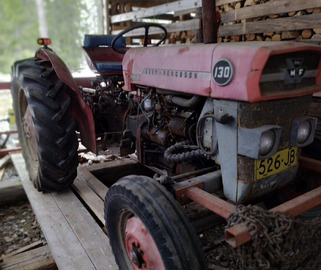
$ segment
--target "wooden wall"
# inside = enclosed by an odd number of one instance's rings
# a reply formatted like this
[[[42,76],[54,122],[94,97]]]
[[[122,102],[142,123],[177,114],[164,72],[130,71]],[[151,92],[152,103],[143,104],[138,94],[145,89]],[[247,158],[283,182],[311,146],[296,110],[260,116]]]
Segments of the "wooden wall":
[[[256,40],[260,41],[267,40],[305,40],[309,41],[313,40],[319,44],[321,40],[321,0],[216,0],[217,10],[221,12],[222,22],[219,31],[219,42],[226,42],[249,41]],[[201,27],[199,12],[202,0],[164,1],[169,3],[148,7],[142,7],[142,3],[152,3],[148,1],[139,1],[131,0],[129,4],[118,2],[119,8],[110,13],[110,25],[113,35],[132,24],[136,24],[141,18],[164,19],[172,20],[172,24],[166,25],[169,34],[167,43],[176,43],[193,42],[195,31]],[[131,36],[137,36],[143,33],[136,30]],[[129,11],[129,5],[131,10],[135,7],[141,9],[134,11]],[[118,1],[113,1],[112,7]],[[196,17],[190,16],[196,13]]]

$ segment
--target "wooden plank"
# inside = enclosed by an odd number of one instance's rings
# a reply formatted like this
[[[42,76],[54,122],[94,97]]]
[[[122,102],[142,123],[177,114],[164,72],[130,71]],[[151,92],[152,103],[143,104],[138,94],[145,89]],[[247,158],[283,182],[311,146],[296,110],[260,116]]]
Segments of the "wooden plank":
[[[193,20],[181,21],[170,24],[163,24],[163,25],[166,29],[168,33],[170,33],[182,31],[195,30],[200,28],[200,19],[191,19]],[[123,36],[127,37],[131,37],[144,36],[144,31],[146,30],[142,28],[140,29],[134,30]],[[161,29],[157,28],[151,28],[149,34],[151,35],[162,34],[163,32]],[[121,31],[112,31],[112,34],[115,35],[119,33]]]
[[[79,179],[80,178],[76,178],[73,185],[73,188],[89,207],[93,212],[102,224],[105,224],[104,215],[104,201],[99,197],[97,195],[84,181]]]
[[[161,5],[156,6],[135,11],[111,16],[111,24],[116,23],[133,20],[150,17],[154,17],[160,15],[171,12],[181,12],[185,10],[194,10],[202,7],[202,1],[198,0],[185,0],[183,1],[178,1]],[[245,1],[243,0],[216,0],[216,6],[219,6],[232,3]]]
[[[216,6],[219,6],[233,3],[238,2],[243,2],[246,0],[216,0]]]
[[[69,190],[64,192],[54,193],[52,195],[61,211],[63,212],[65,218],[84,249],[85,249],[86,253],[93,265],[94,269],[117,269],[117,268],[111,248],[109,245],[109,241],[107,236],[102,229],[96,222],[90,214],[75,196],[70,196]],[[86,267],[81,269],[87,269]],[[77,259],[77,256],[74,258]]]
[[[21,183],[19,180],[10,180],[6,181],[1,181],[0,184],[0,206],[15,202],[17,202],[26,199],[26,195]]]
[[[39,241],[34,242],[28,245],[13,251],[14,252],[11,252],[5,255],[2,255],[1,258],[4,259],[9,257],[14,256],[21,253],[34,249],[45,245],[43,243],[40,239]]]
[[[261,17],[270,15],[286,13],[296,11],[309,9],[321,7],[321,0],[308,0],[310,1],[302,0],[279,0],[265,3],[233,10],[231,10],[221,14],[222,20],[224,22],[228,22],[233,21],[253,18],[257,17]],[[269,29],[274,30],[275,29]]]
[[[78,177],[82,179],[84,181],[86,181],[87,185],[89,185],[92,190],[100,197],[100,199],[104,201],[105,200],[105,196],[108,190],[108,187],[105,185],[97,178],[84,167],[80,166],[78,168]]]
[[[0,265],[0,269],[5,270],[45,270],[43,269],[50,270],[56,270],[57,267],[53,258],[50,251],[48,245],[27,251],[23,253],[10,257],[6,257]],[[64,267],[60,269],[65,269]]]
[[[11,163],[11,159],[10,155],[8,155],[0,159],[0,169],[4,168],[10,161]]]
[[[296,30],[301,30],[305,29],[318,28],[320,27],[321,13],[319,14],[314,14],[295,17],[290,17],[274,19],[267,20],[263,21],[249,22],[237,24],[229,25],[224,25],[219,28],[219,36],[230,36],[247,34],[254,33],[276,32]]]
[[[23,186],[45,236],[54,258],[59,269],[117,269],[111,250],[108,243],[108,239],[99,226],[70,189],[64,191],[59,193],[41,193],[36,191],[28,176],[23,159],[21,154],[12,154],[12,160],[21,179]]]
[[[152,17],[170,12],[182,11],[183,10],[201,7],[201,1],[193,0],[185,0],[183,1],[178,1],[166,4],[155,6],[150,8],[142,9],[135,11],[111,16],[111,23],[116,23],[133,20],[140,18]]]

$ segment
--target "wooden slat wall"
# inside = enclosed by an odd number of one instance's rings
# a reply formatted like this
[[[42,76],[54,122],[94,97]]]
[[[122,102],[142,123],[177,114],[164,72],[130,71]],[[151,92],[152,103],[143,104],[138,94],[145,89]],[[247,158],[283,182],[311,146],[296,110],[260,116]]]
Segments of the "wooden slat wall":
[[[216,0],[216,4],[221,14],[223,24],[218,31],[220,37],[254,34],[271,32],[294,31],[308,29],[316,29],[319,35],[321,31],[321,0],[271,0],[260,5],[257,0]],[[111,22],[115,24],[121,22],[146,18],[155,18],[165,13],[172,12],[184,15],[184,11],[189,12],[201,7],[202,0],[183,0],[161,5],[132,12],[111,16]],[[178,22],[166,25],[169,33],[179,32],[177,31],[195,30],[200,27],[200,22],[195,20],[190,20]],[[143,34],[139,31],[130,36],[137,36]],[[301,16],[295,13],[303,10]],[[307,14],[306,10],[310,10],[312,14]],[[114,31],[114,34],[120,32]],[[292,16],[285,16],[289,14]]]

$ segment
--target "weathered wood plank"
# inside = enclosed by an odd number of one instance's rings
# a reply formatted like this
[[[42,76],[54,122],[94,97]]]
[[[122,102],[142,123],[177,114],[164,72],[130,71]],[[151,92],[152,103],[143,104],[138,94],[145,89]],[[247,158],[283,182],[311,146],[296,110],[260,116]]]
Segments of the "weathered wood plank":
[[[171,12],[181,12],[185,10],[194,10],[202,7],[202,0],[185,0],[183,1],[178,1],[161,5],[156,6],[148,8],[141,9],[136,11],[120,14],[115,15],[111,16],[111,24],[116,23],[133,20],[140,18],[154,17],[160,15]],[[232,3],[245,1],[243,0],[216,0],[216,6],[219,6]]]
[[[221,14],[222,20],[223,22],[227,22],[252,18],[285,13],[302,10],[316,8],[321,7],[321,0],[308,0],[310,1],[302,0],[279,0],[265,3],[233,10],[231,10]]]
[[[0,265],[0,269],[5,270],[56,270],[57,267],[53,258],[50,251],[48,245],[41,247],[24,252],[10,257],[6,257]],[[65,269],[64,267],[60,269]]]
[[[321,14],[310,14],[312,15],[307,15],[295,17],[290,17],[274,19],[267,20],[263,21],[249,22],[230,25],[224,25],[219,28],[219,36],[230,36],[247,34],[254,33],[262,33],[274,31],[275,32],[298,30],[317,28],[321,27]]]
[[[104,218],[104,204],[103,200],[99,197],[97,195],[84,181],[79,179],[80,178],[76,178],[73,184],[73,188],[76,192],[84,201],[89,207],[100,221],[103,225],[105,223]]]
[[[0,184],[0,206],[16,202],[23,200],[27,198],[24,190],[20,181],[18,180],[11,180],[7,181],[1,181]]]
[[[84,181],[86,181],[87,185],[99,196],[101,200],[105,200],[105,196],[108,190],[108,187],[106,186],[97,178],[85,168],[81,166],[79,166],[78,169],[78,177],[82,179]]]
[[[165,24],[163,25],[166,29],[168,33],[178,32],[182,31],[195,30],[200,28],[200,19],[191,19],[193,20],[182,21],[170,24]],[[144,31],[146,30],[142,28],[140,29],[134,30],[123,36],[127,37],[131,37],[144,36]],[[163,32],[161,29],[157,28],[151,28],[149,34],[151,35],[162,34]],[[121,31],[112,31],[112,34],[115,35],[119,33]]]
[[[34,242],[28,245],[13,251],[7,254],[1,256],[2,259],[8,258],[9,257],[14,256],[21,253],[34,249],[40,247],[44,246],[43,242],[40,240],[35,242]]]
[[[117,269],[114,259],[109,246],[107,237],[95,221],[70,189],[64,191],[59,193],[40,193],[35,190],[30,180],[21,154],[13,154],[12,159],[36,216],[46,238],[54,258],[59,269]]]
[[[238,2],[243,2],[246,0],[216,0],[216,6],[219,6],[233,3]]]
[[[184,0],[156,6],[150,8],[142,9],[135,11],[111,16],[111,23],[117,23],[132,20],[136,20],[137,18],[141,18],[152,17],[170,12],[172,12],[184,10],[188,9],[201,7],[201,1],[193,0]]]
[[[0,159],[0,169],[4,168],[10,161],[11,163],[11,159],[10,155],[8,155]]]
[[[110,246],[108,238],[90,214],[75,196],[71,198],[69,190],[64,192],[54,193],[52,195],[61,211],[63,212],[64,216],[77,238],[80,242],[86,253],[92,263],[94,268],[103,270],[106,269],[117,269],[113,254]]]

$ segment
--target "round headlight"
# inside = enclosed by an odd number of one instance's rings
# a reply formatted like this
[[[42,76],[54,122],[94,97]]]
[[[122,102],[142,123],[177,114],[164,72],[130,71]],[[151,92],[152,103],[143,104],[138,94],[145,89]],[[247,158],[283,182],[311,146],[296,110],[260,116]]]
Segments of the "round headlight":
[[[302,144],[306,142],[310,136],[311,134],[312,127],[310,121],[306,120],[301,122],[300,123],[298,129],[297,135],[297,139],[298,143]]]
[[[261,136],[259,151],[259,154],[262,156],[264,156],[271,152],[271,151],[273,148],[276,140],[276,136],[274,131],[272,130],[268,130],[264,132],[263,132]]]

